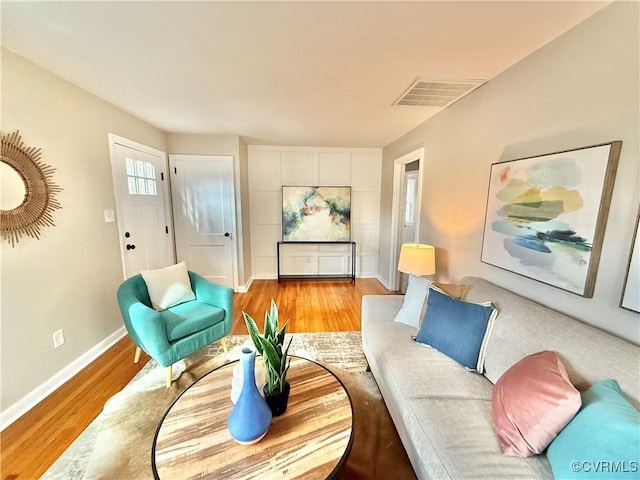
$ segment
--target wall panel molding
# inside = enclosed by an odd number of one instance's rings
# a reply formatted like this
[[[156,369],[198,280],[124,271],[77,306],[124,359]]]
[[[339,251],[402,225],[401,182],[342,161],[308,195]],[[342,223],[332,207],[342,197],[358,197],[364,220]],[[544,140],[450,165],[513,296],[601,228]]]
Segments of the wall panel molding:
[[[351,186],[352,204],[351,218],[352,240],[357,242],[356,273],[358,277],[376,277],[378,269],[379,223],[382,150],[373,148],[339,148],[272,146],[248,146],[249,194],[251,218],[252,265],[254,278],[263,279],[277,278],[276,244],[281,238],[281,185]],[[311,244],[297,249],[287,248],[281,252],[281,268],[284,273],[307,274],[330,273],[350,273],[350,249]]]

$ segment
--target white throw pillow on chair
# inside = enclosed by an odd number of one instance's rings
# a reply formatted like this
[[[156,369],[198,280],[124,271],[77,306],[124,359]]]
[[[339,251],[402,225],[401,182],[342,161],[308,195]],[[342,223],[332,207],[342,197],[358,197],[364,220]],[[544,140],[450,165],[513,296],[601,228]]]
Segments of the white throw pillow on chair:
[[[140,273],[146,284],[149,295],[152,305],[155,310],[161,311],[184,302],[195,300],[195,295],[191,287],[187,269],[185,262],[179,262],[181,263],[160,269],[152,270],[142,270]]]

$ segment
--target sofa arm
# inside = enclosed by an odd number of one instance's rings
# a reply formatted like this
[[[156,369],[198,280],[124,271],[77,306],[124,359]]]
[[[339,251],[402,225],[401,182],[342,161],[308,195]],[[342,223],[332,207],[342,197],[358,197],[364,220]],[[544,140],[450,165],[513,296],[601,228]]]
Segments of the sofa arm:
[[[131,328],[134,332],[129,332],[131,336],[142,349],[152,357],[156,359],[160,358],[171,348],[167,338],[165,323],[160,313],[142,303],[133,303],[128,308],[128,312]]]
[[[404,295],[393,295],[363,295],[362,300],[362,307],[361,316],[362,322],[370,323],[384,321],[392,321],[402,306],[404,299]]]
[[[228,287],[212,283],[196,273],[189,271],[189,275],[194,292],[197,300],[204,303],[221,308],[225,310],[225,320],[232,321],[233,315],[233,290]]]

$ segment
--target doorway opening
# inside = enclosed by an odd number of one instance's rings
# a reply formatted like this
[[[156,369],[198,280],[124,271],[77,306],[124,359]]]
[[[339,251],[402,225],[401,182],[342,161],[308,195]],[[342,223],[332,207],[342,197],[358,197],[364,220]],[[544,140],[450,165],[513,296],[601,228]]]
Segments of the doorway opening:
[[[390,246],[389,288],[394,291],[398,291],[400,284],[400,273],[397,269],[399,256],[402,243],[418,243],[420,227],[420,210],[422,190],[422,173],[424,149],[423,147],[406,154],[394,160],[391,233]],[[412,225],[407,222],[407,212],[413,221]],[[410,200],[407,195],[408,192],[412,194]]]

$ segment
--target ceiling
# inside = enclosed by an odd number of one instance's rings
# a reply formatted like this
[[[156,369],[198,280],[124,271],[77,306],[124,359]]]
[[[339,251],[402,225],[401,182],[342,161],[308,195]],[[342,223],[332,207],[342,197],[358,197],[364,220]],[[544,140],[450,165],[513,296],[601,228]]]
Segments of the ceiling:
[[[2,45],[166,132],[240,135],[249,144],[361,147],[383,147],[442,109],[437,107],[391,105],[416,77],[443,79],[491,79],[611,2],[584,1],[524,1],[336,2],[214,2],[159,1],[127,2],[39,2],[1,1]]]

